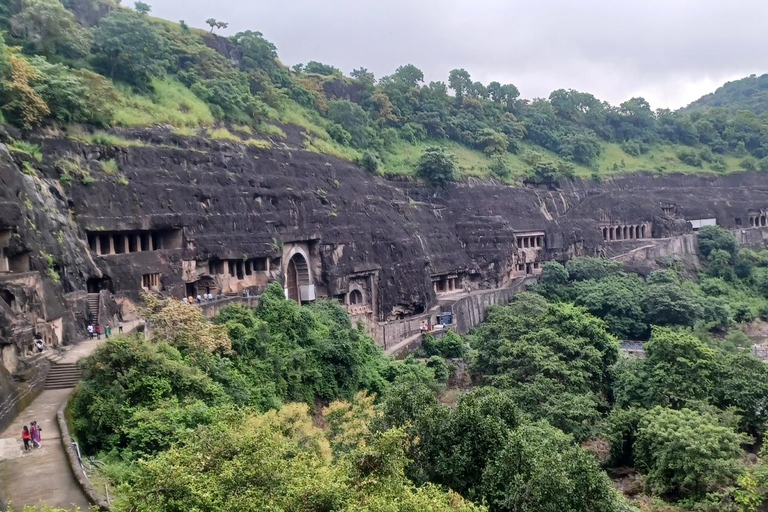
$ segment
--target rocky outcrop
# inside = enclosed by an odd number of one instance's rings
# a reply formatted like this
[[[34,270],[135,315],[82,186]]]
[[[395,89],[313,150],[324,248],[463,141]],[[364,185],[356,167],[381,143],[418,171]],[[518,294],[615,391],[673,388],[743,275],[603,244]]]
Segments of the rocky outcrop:
[[[306,300],[324,296],[339,299],[371,326],[429,311],[441,294],[465,288],[477,290],[507,286],[511,280],[538,273],[544,261],[583,255],[617,256],[632,252],[645,254],[637,266],[645,271],[653,267],[654,252],[672,250],[659,244],[669,236],[685,234],[704,222],[748,229],[768,208],[763,175],[747,173],[716,177],[630,175],[600,182],[578,180],[553,187],[514,187],[472,178],[437,190],[409,180],[389,181],[374,177],[346,161],[299,149],[297,132],[273,149],[259,149],[241,144],[174,135],[169,129],[122,131],[110,145],[87,143],[56,133],[42,133],[29,139],[42,147],[43,162],[30,161],[23,154],[0,147],[0,255],[17,265],[15,272],[0,275],[0,343],[23,345],[34,329],[58,327],[57,342],[65,343],[81,336],[89,317],[104,322],[132,314],[141,291],[148,290],[179,298],[204,293],[256,292],[272,279],[283,283],[287,295]],[[20,172],[24,161],[37,171]],[[18,286],[24,280],[35,285]]]

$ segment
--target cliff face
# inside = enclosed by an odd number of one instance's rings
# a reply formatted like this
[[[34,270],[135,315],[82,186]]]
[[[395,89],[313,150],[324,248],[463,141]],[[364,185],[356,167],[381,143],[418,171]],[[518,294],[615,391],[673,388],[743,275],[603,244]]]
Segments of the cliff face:
[[[289,296],[338,298],[356,312],[381,321],[421,312],[435,303],[436,294],[464,287],[483,288],[503,286],[512,278],[539,272],[542,261],[581,255],[614,255],[649,240],[687,232],[701,219],[727,227],[750,226],[766,207],[764,178],[758,174],[706,177],[633,175],[599,183],[582,181],[561,184],[560,188],[515,188],[473,179],[437,191],[409,181],[393,182],[369,175],[348,162],[294,148],[258,149],[238,144],[175,136],[165,129],[122,133],[129,142],[116,147],[88,144],[54,133],[32,139],[42,147],[43,162],[30,161],[36,176],[20,172],[26,156],[4,150],[0,156],[0,246],[14,273],[0,274],[0,288],[8,300],[0,302],[0,332],[7,346],[12,338],[28,340],[36,324],[46,324],[58,340],[77,339],[91,313],[97,318],[128,315],[143,288],[178,297],[201,293],[239,293],[248,288],[256,291],[272,279],[283,283]],[[89,310],[85,293],[108,289],[115,301]],[[36,276],[20,283],[27,270]]]

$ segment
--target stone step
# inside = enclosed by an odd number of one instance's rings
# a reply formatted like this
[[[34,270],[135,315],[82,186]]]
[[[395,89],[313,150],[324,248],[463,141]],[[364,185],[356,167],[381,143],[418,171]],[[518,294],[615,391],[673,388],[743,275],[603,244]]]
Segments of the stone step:
[[[82,377],[81,370],[77,367],[75,363],[53,363],[46,379],[44,389],[48,390],[57,389],[67,389],[76,387]]]

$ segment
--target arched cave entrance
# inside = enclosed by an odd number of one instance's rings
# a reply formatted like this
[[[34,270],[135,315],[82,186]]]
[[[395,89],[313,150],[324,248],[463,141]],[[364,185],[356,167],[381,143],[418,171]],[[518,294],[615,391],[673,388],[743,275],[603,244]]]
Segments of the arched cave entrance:
[[[302,254],[296,252],[290,260],[287,269],[287,280],[288,298],[301,303],[301,286],[310,284],[309,270],[307,261]]]
[[[352,305],[361,305],[363,302],[363,296],[360,290],[352,290],[349,294],[349,304]]]

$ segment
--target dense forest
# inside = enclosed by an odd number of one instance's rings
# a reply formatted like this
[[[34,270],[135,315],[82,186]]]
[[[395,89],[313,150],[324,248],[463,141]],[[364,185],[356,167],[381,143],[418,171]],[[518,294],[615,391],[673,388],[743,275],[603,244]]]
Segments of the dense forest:
[[[186,22],[173,23],[151,17],[151,5],[137,1],[133,10],[107,0],[9,0],[0,7],[0,25],[5,41],[0,50],[0,109],[4,121],[27,131],[52,122],[68,128],[68,136],[86,138],[89,143],[115,145],[130,143],[115,136],[79,130],[71,125],[82,123],[103,128],[170,125],[179,136],[200,136],[264,148],[285,143],[287,124],[302,128],[301,148],[357,161],[365,170],[387,174],[417,174],[437,184],[467,176],[492,176],[509,183],[527,181],[551,183],[558,178],[575,174],[595,178],[625,171],[723,173],[744,170],[768,170],[768,123],[764,116],[763,78],[733,83],[698,104],[729,108],[694,108],[688,111],[653,110],[646,100],[636,96],[615,107],[586,92],[559,89],[544,98],[523,100],[514,84],[477,82],[466,69],[452,69],[445,81],[425,83],[422,71],[409,63],[400,66],[389,76],[375,77],[362,66],[346,74],[332,65],[312,61],[289,68],[279,62],[276,47],[252,29],[224,38],[211,33],[228,25],[213,18],[207,20],[210,31],[191,28]]]
[[[426,336],[420,351],[400,362],[387,357],[339,305],[329,300],[303,306],[285,299],[281,286],[272,284],[255,309],[232,305],[210,322],[197,309],[176,301],[146,297],[143,314],[152,326],[152,338],[117,336],[81,363],[85,379],[73,396],[68,414],[82,448],[108,464],[91,477],[109,487],[115,510],[150,511],[225,510],[330,510],[638,511],[656,512],[693,511],[754,512],[768,497],[768,469],[759,457],[768,420],[768,365],[751,354],[745,326],[768,319],[768,253],[738,249],[732,234],[711,226],[701,230],[702,272],[696,273],[671,260],[645,278],[624,272],[611,261],[577,257],[566,264],[547,263],[541,281],[505,307],[492,307],[485,322],[468,335]],[[645,339],[645,358],[619,354],[619,339]]]

